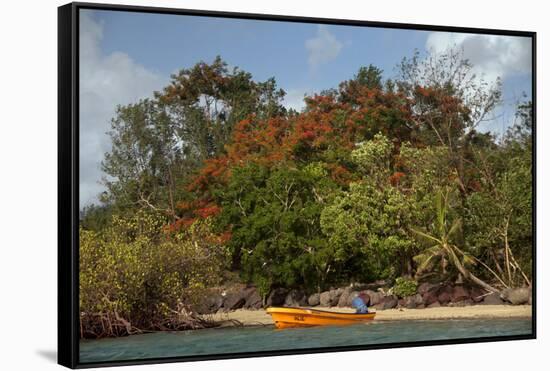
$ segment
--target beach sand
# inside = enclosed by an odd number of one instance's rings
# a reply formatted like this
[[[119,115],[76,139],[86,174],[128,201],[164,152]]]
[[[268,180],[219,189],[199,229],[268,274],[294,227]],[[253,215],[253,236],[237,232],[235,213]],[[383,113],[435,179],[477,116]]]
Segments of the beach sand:
[[[404,308],[398,309],[378,310],[375,320],[380,321],[409,320],[432,320],[453,319],[506,318],[531,317],[532,313],[532,307],[528,305],[520,305],[516,306],[508,305],[474,305],[476,306],[454,307],[440,307],[420,309],[408,309]],[[225,313],[217,313],[212,315],[212,319],[219,321],[226,321],[225,325],[231,325],[236,324],[231,322],[235,320],[247,326],[260,325],[269,325],[273,324],[271,317],[263,310],[247,310],[239,309],[234,311]],[[355,309],[349,308],[337,308],[315,307],[311,309],[327,310],[332,311],[349,313],[353,313]]]

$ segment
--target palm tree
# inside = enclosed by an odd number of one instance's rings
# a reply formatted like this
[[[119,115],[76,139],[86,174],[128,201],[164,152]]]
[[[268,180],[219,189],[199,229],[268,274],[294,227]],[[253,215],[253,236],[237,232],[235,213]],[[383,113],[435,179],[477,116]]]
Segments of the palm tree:
[[[416,229],[412,229],[413,232],[427,242],[428,247],[413,258],[418,264],[416,275],[417,277],[430,268],[438,261],[441,265],[443,272],[449,262],[455,267],[463,278],[472,282],[491,292],[499,292],[499,290],[477,277],[469,270],[469,266],[479,263],[491,272],[498,280],[502,284],[506,286],[500,277],[491,269],[488,266],[472,255],[460,249],[454,242],[457,238],[461,229],[462,222],[459,217],[451,221],[448,217],[450,189],[446,188],[445,190],[441,190],[435,195],[436,219],[432,234],[427,233]]]

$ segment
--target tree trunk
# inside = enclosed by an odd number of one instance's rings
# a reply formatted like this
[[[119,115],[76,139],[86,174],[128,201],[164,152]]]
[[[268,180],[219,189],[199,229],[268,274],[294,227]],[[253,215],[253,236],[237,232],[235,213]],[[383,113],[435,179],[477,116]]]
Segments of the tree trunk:
[[[469,271],[468,274],[469,274],[467,278],[473,282],[477,284],[487,290],[496,293],[497,293],[501,292],[497,289],[488,284],[471,273]]]
[[[473,274],[463,265],[455,254],[452,247],[448,245],[444,245],[446,251],[450,253],[451,260],[462,275],[466,280],[469,280],[487,290],[491,292],[499,293],[500,291],[477,277]]]

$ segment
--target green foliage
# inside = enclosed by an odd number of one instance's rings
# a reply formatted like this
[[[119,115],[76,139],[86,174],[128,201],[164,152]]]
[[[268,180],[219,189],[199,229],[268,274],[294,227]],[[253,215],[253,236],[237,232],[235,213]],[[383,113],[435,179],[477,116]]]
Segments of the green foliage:
[[[394,284],[392,288],[392,292],[399,297],[402,298],[413,295],[417,292],[418,283],[415,280],[402,277],[397,277]]]
[[[329,247],[320,232],[319,217],[323,206],[319,198],[326,196],[335,185],[331,180],[323,176],[324,172],[321,164],[312,164],[301,170],[288,166],[284,166],[277,169],[270,169],[252,164],[239,168],[233,169],[230,181],[225,188],[215,193],[223,209],[219,219],[221,228],[231,227],[232,238],[228,245],[233,255],[234,266],[241,268],[244,278],[256,282],[264,293],[274,286],[300,286],[317,287],[326,279],[328,264],[321,256],[326,256],[330,259]]]
[[[79,285],[80,307],[83,336],[121,335],[147,329],[160,329],[164,327],[178,328],[178,318],[183,316],[196,305],[208,288],[219,283],[221,271],[226,261],[225,250],[216,237],[211,232],[210,221],[197,222],[188,230],[173,237],[166,236],[162,230],[166,220],[150,213],[139,212],[129,218],[121,218],[115,215],[109,227],[100,232],[80,229],[80,273]],[[109,328],[104,327],[106,323],[110,324]]]
[[[354,77],[318,95],[305,98],[307,105],[303,112],[287,112],[281,103],[284,94],[272,79],[258,83],[245,71],[230,68],[218,57],[210,64],[201,62],[172,76],[170,84],[153,98],[118,108],[110,134],[114,146],[102,162],[108,190],[103,199],[105,205],[84,210],[81,217],[81,303],[83,325],[89,335],[132,333],[134,328],[153,329],[177,328],[207,289],[220,283],[224,268],[255,284],[264,297],[276,286],[302,288],[311,291],[356,281],[366,282],[384,278],[395,279],[394,293],[402,297],[416,292],[416,281],[401,277],[424,277],[455,280],[459,276],[492,291],[509,286],[530,284],[532,259],[532,103],[524,102],[517,107],[517,120],[501,141],[475,129],[500,100],[500,83],[490,86],[472,76],[472,65],[454,50],[443,54],[403,60],[396,80],[382,80],[382,71],[374,66],[362,67]]]
[[[367,141],[359,144],[356,149],[351,152],[351,156],[352,160],[364,174],[370,177],[377,177],[378,182],[383,181],[389,176],[390,166],[390,157],[392,149],[391,143],[388,138],[379,133],[374,136],[373,140]]]
[[[521,128],[512,128],[518,135],[514,141],[509,136],[504,146],[491,153],[479,151],[476,160],[484,171],[484,176],[481,180],[481,189],[477,192],[470,194],[466,200],[465,226],[467,230],[466,241],[477,257],[490,263],[497,271],[501,272],[506,283],[513,286],[528,283],[525,278],[531,276],[533,239],[532,232],[532,176],[531,143]]]
[[[352,103],[357,103],[357,98],[361,97],[361,89],[375,89],[382,90],[382,70],[371,64],[367,67],[360,67],[356,75],[350,80],[342,82],[339,86],[339,92],[334,92],[334,94],[339,94],[339,100],[343,102]]]
[[[285,94],[283,90],[277,89],[275,80],[272,78],[264,82],[253,82],[251,74],[236,67],[230,70],[225,62],[218,56],[211,64],[200,62],[188,69],[183,69],[171,76],[170,84],[161,92],[157,93],[156,97],[176,119],[177,124],[176,133],[189,154],[194,155],[201,159],[212,157],[224,152],[224,145],[228,143],[234,126],[249,115],[254,114],[261,118],[268,118],[284,114],[286,111],[280,103]]]
[[[286,109],[281,105],[285,92],[277,88],[274,78],[263,82],[253,81],[250,73],[235,68],[230,70],[221,58],[217,57],[211,64],[200,62],[188,69],[183,69],[171,77],[170,83],[160,92],[155,92],[155,98],[142,100],[136,103],[118,107],[109,132],[112,144],[111,150],[106,154],[101,168],[107,176],[104,180],[108,190],[101,200],[112,205],[120,213],[143,208],[162,213],[174,220],[177,216],[177,202],[188,197],[185,188],[190,176],[201,166],[204,160],[224,153],[235,125],[251,115],[265,119],[286,114]]]
[[[99,231],[107,227],[111,219],[112,215],[112,211],[110,205],[97,205],[93,204],[83,208],[80,213],[80,226],[87,230]]]
[[[323,210],[320,221],[322,230],[335,252],[335,259],[345,266],[351,264],[360,268],[354,274],[357,279],[368,280],[391,277],[403,268],[395,263],[400,262],[406,264],[402,259],[410,253],[414,246],[413,241],[406,230],[414,214],[413,206],[407,197],[391,186],[380,189],[366,182],[351,184],[349,192],[343,192],[335,198],[333,202]]]

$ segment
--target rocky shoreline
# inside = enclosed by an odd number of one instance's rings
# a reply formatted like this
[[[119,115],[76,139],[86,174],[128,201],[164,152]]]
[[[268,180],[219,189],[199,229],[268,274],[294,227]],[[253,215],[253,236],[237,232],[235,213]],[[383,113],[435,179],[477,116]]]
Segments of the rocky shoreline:
[[[505,289],[500,293],[488,293],[479,288],[460,284],[438,283],[421,283],[414,294],[404,297],[399,297],[393,294],[387,281],[379,281],[370,284],[355,284],[345,287],[335,288],[319,293],[307,294],[302,290],[279,288],[275,289],[263,300],[255,287],[248,285],[236,285],[231,288],[220,288],[214,291],[196,308],[196,312],[202,315],[221,314],[239,310],[255,311],[271,306],[303,307],[351,310],[351,301],[357,293],[365,293],[369,299],[368,306],[378,311],[397,310],[415,310],[445,307],[449,308],[483,306],[531,306],[532,293],[530,288]]]
[[[472,319],[497,319],[528,318],[532,316],[532,307],[529,305],[474,305],[465,307],[436,307],[421,309],[414,309],[400,308],[381,310],[377,310],[376,321],[426,320],[449,320]],[[270,315],[263,310],[258,310],[236,309],[238,310],[227,312],[220,312],[210,315],[212,319],[221,323],[221,327],[242,326],[267,326],[275,324]],[[349,313],[354,313],[354,308],[336,308],[316,307],[316,309],[327,310]]]

